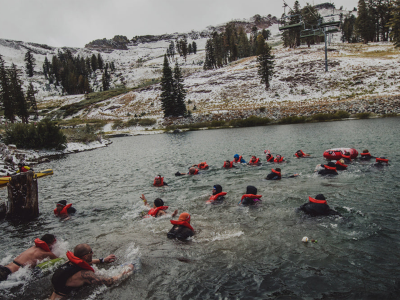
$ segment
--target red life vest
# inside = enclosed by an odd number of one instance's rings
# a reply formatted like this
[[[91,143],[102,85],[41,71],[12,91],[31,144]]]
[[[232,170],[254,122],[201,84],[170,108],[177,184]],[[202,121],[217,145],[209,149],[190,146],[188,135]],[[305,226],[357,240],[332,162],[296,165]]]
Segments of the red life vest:
[[[313,198],[309,196],[309,201],[314,203],[321,204],[327,204],[327,201],[325,200],[318,200]]]
[[[284,157],[282,155],[279,159],[279,161],[276,157],[274,160],[275,163],[279,163],[283,162]]]
[[[241,201],[245,198],[258,199],[262,197],[262,195],[246,194],[245,194],[241,197]]]
[[[279,172],[273,169],[271,169],[271,171],[279,176],[280,179],[281,177],[281,172]]]
[[[194,230],[193,228],[188,221],[180,221],[170,220],[171,224],[176,225],[181,225],[186,227],[192,230],[193,232]]]
[[[299,151],[297,151],[295,154],[295,156],[298,158],[302,157],[306,154],[301,150],[298,150],[300,151],[302,155],[300,157],[297,152]]]
[[[207,202],[211,202],[217,200],[218,197],[220,196],[224,196],[228,193],[224,192],[221,192],[215,195],[212,195]]]
[[[360,153],[361,156],[370,156],[372,155],[368,152],[369,153]]]
[[[233,166],[233,161],[232,161],[228,164],[225,160],[224,165],[223,167],[226,168],[232,168]]]
[[[234,158],[234,162],[236,163],[240,163],[242,159],[242,156],[238,156],[240,157],[236,160],[236,158]]]
[[[188,173],[188,175],[197,175],[199,171],[198,169],[195,169],[195,172],[192,174]]]
[[[70,251],[67,251],[66,255],[70,262],[86,270],[90,270],[90,271],[94,272],[94,270],[88,263],[77,257]]]
[[[71,204],[69,204],[65,206],[64,207],[59,213],[56,207],[56,209],[54,209],[54,214],[59,215],[68,214],[67,210],[72,206],[72,202]]]
[[[331,167],[327,165],[323,165],[325,169],[332,170],[336,171],[336,167]]]
[[[51,251],[48,245],[43,241],[38,238],[37,237],[34,241],[36,247],[38,247],[47,252],[51,252]]]
[[[339,165],[346,168],[349,166],[342,163],[339,161],[338,162],[337,160],[336,165]]]
[[[251,159],[249,162],[249,164],[252,164],[250,165],[254,164],[258,164],[259,162],[259,158],[255,158],[257,159],[254,161]]]
[[[159,187],[164,185],[164,177],[158,177],[158,176],[154,179],[153,186],[155,186]],[[157,179],[160,178],[161,182],[157,184],[156,182],[156,178]]]
[[[202,162],[198,164],[198,168],[201,169],[205,169],[209,166],[208,165],[206,162]]]
[[[274,157],[271,155],[268,159],[268,155],[266,158],[267,158],[267,162],[271,162],[274,161]]]
[[[380,158],[376,158],[376,162],[384,162],[388,163],[389,160],[387,159]]]
[[[342,158],[349,159],[347,160],[351,161],[351,155],[346,156],[345,154],[342,154]]]
[[[149,210],[148,215],[150,215],[154,217],[156,217],[158,212],[161,210],[167,210],[168,208],[168,206],[162,206],[154,208],[153,208]]]

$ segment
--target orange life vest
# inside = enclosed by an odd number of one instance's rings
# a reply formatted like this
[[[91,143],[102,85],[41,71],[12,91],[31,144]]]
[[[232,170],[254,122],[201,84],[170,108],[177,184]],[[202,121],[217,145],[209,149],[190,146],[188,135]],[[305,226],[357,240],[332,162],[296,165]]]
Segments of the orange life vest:
[[[192,174],[188,173],[188,175],[197,175],[199,172],[199,170],[197,169],[194,170],[196,171]]]
[[[279,176],[280,179],[281,177],[281,172],[279,172],[273,169],[271,169],[271,171]]]
[[[342,154],[342,158],[349,159],[347,160],[351,161],[351,156],[349,156],[351,155],[347,156],[344,154]]]
[[[34,241],[36,247],[38,247],[47,252],[51,252],[51,251],[48,245],[43,241],[38,238],[37,237]]]
[[[224,165],[223,167],[226,168],[232,168],[233,166],[233,161],[232,161],[228,164],[225,160]]]
[[[59,213],[57,209],[58,208],[54,209],[54,214],[59,215],[68,214],[68,210],[67,212],[68,208],[69,208],[73,205],[71,204],[73,203],[69,204],[65,206],[64,207]]]
[[[242,159],[242,155],[241,157],[240,155],[237,161],[234,157],[234,162],[236,163],[240,163]]]
[[[155,186],[159,187],[164,185],[164,177],[158,177],[158,176],[154,179],[153,186]],[[157,179],[160,178],[160,183],[156,183],[156,179]]]
[[[86,270],[90,270],[90,271],[94,272],[94,269],[86,262],[80,258],[76,257],[71,251],[67,251],[66,255],[70,262]]]
[[[338,162],[337,160],[336,165],[339,165],[346,168],[349,166],[342,163],[339,161]]]
[[[299,158],[304,156],[306,154],[301,150],[300,150],[296,152],[295,155],[295,156]],[[300,157],[297,152],[299,152],[300,151],[302,155]]]
[[[282,155],[279,159],[279,161],[276,157],[274,160],[275,163],[279,163],[283,162],[284,157]]]
[[[202,162],[198,164],[198,168],[201,169],[205,169],[209,166],[208,165],[206,162]]]
[[[267,162],[271,162],[274,161],[274,157],[271,155],[268,159],[268,155],[267,158]]]
[[[168,206],[162,206],[154,208],[153,208],[148,211],[148,215],[150,215],[154,217],[156,217],[159,211],[162,210],[167,210],[168,208]]]
[[[361,156],[370,156],[372,155],[368,152],[369,153],[360,153]]]
[[[214,202],[212,201],[218,200],[216,199],[220,196],[224,196],[228,193],[224,192],[221,192],[215,195],[213,195],[209,198],[209,202]]]
[[[376,158],[376,162],[384,162],[388,163],[389,160],[387,159],[380,158]]]
[[[251,159],[249,162],[249,164],[252,164],[250,165],[254,164],[258,164],[259,162],[259,158],[255,158],[257,159],[254,161]]]
[[[323,165],[325,169],[332,170],[336,171],[336,167],[331,167],[327,165]]]
[[[327,201],[325,200],[318,200],[313,198],[309,196],[309,201],[314,203],[321,204],[327,204]]]
[[[192,230],[193,232],[194,230],[193,228],[188,221],[180,221],[170,220],[171,224],[176,225],[181,225],[186,227]]]
[[[257,199],[261,198],[262,196],[262,195],[246,194],[245,194],[241,197],[241,201],[246,198]]]

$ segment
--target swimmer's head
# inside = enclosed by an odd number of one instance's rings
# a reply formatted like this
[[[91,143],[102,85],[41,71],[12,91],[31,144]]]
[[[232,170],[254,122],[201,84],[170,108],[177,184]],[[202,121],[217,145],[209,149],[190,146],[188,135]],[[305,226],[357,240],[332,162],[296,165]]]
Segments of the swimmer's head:
[[[52,234],[46,234],[44,235],[39,239],[46,243],[49,247],[50,248],[55,244],[56,240],[55,236]]]
[[[368,153],[370,152],[366,149],[365,149],[361,152],[364,153]]]
[[[344,164],[345,162],[343,158],[342,157],[339,161],[340,163]]]
[[[257,195],[257,188],[253,186],[247,186],[246,190],[246,194],[250,194]]]
[[[189,170],[189,174],[194,174],[196,170],[195,167],[190,167]]]
[[[213,186],[213,195],[215,195],[222,192],[222,186],[217,184]]]
[[[164,205],[164,203],[162,199],[160,198],[158,198],[154,200],[154,203],[155,207],[160,207]]]
[[[178,221],[188,221],[186,222],[190,223],[190,219],[191,217],[189,213],[183,212],[185,213],[181,213],[178,219]]]
[[[57,202],[56,207],[57,211],[60,212],[61,212],[63,208],[67,205],[67,201],[65,200],[59,200],[61,201]]]
[[[234,157],[235,159],[239,159],[239,155],[237,154],[235,154]]]
[[[275,171],[280,172],[281,172],[281,169],[279,168],[275,168]]]
[[[316,195],[315,199],[318,200],[326,200],[323,194],[320,194]]]
[[[91,248],[88,244],[78,244],[74,249],[74,256],[75,256],[89,263],[92,261],[93,252]]]

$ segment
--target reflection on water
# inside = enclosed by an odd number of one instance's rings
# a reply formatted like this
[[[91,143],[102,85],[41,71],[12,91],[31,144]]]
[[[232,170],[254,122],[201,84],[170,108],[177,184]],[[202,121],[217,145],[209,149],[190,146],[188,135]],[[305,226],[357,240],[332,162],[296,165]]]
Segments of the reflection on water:
[[[399,179],[397,154],[400,144],[398,137],[399,118],[380,119],[190,132],[185,133],[120,138],[107,148],[73,155],[42,165],[40,169],[53,168],[55,176],[39,179],[40,219],[27,225],[2,222],[1,264],[7,263],[22,250],[30,247],[34,238],[49,232],[57,235],[64,251],[84,242],[90,244],[96,257],[103,257],[113,252],[120,258],[113,266],[100,266],[102,274],[110,276],[119,272],[122,263],[141,260],[141,270],[115,288],[84,288],[73,298],[80,299],[281,299],[395,299],[399,291],[398,275],[400,270],[398,263],[399,231]],[[354,162],[348,169],[335,178],[322,178],[312,173],[315,166],[323,161],[322,151],[334,147],[353,147],[359,150],[368,148],[373,155],[389,156],[391,166],[382,170],[371,168],[369,163]],[[190,212],[196,235],[187,243],[172,241],[165,237],[171,226],[168,217],[141,219],[140,214],[145,208],[140,198],[142,193],[151,201],[160,196],[169,207],[169,211]],[[0,299],[44,299],[51,294],[50,274],[37,278],[25,269],[7,281],[0,283]],[[294,210],[317,193],[323,193],[331,207],[342,214],[343,218],[307,218]],[[270,171],[271,165],[265,163],[264,149],[285,156],[288,163],[280,165],[283,174],[300,173],[301,177],[271,182],[263,179]],[[224,160],[233,158],[234,153],[242,154],[247,161],[253,154],[262,157],[263,165],[259,167],[240,166],[236,169],[225,170],[221,168]],[[63,199],[73,203],[79,212],[70,221],[62,222],[52,216],[55,203]],[[247,208],[236,205],[249,184],[256,186],[263,196],[261,206]],[[214,184],[220,184],[228,194],[222,205],[205,205]],[[176,171],[185,172],[188,166],[206,160],[211,169],[197,176],[173,176]],[[156,174],[162,174],[169,186],[160,188],[151,187]],[[298,160],[292,155],[300,148],[314,157]],[[301,242],[303,235],[319,241],[314,244]],[[6,191],[2,189],[2,198],[6,197]]]

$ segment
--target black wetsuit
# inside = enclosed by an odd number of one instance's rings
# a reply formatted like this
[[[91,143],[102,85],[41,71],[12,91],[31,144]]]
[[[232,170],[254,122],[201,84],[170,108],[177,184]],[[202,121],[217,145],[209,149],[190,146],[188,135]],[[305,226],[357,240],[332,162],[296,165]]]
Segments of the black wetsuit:
[[[6,280],[11,273],[12,273],[10,269],[4,266],[0,265],[0,281],[2,281]]]
[[[322,176],[329,175],[338,175],[337,171],[333,170],[325,169],[325,168],[319,171],[318,172],[319,175],[324,175]]]
[[[68,287],[65,285],[68,279],[78,272],[84,270],[84,269],[80,267],[69,262],[67,262],[58,268],[54,273],[51,280],[54,290],[57,295],[64,296],[69,294],[76,288],[72,287]]]
[[[336,164],[336,169],[339,170],[347,170],[347,167],[341,166],[343,165]]]
[[[173,239],[185,240],[189,237],[193,236],[194,234],[194,232],[189,228],[185,226],[181,225],[174,225],[167,235],[168,238]]]
[[[339,215],[340,217],[340,214],[334,210],[330,209],[330,207],[326,204],[308,202],[308,203],[302,205],[299,209],[311,216],[320,216]]]
[[[76,212],[76,209],[75,208],[71,206],[71,207],[68,208],[67,211],[68,214],[72,214]]]
[[[268,180],[280,180],[281,178],[281,176],[273,172],[270,173],[270,175],[269,173],[265,179]]]

